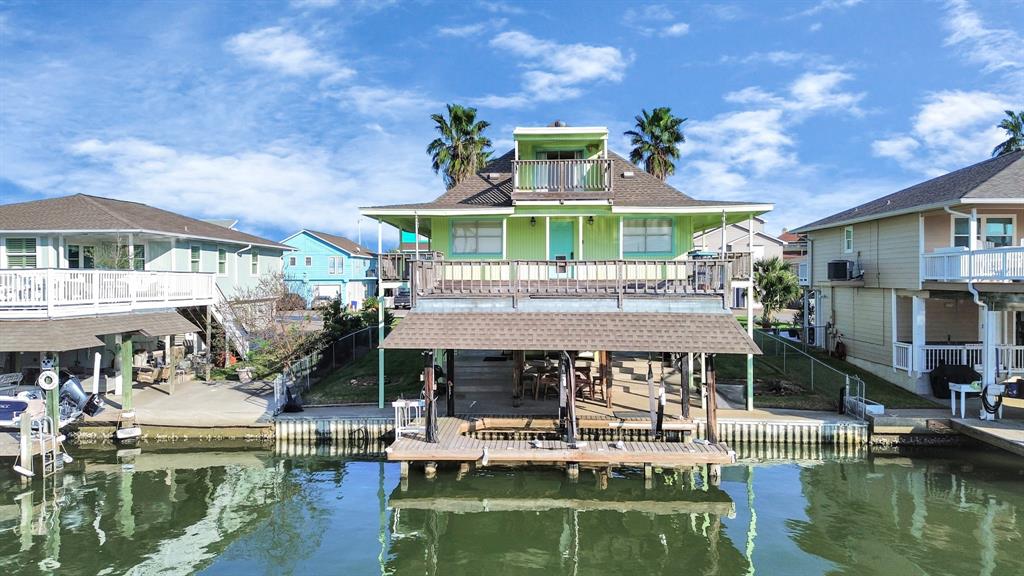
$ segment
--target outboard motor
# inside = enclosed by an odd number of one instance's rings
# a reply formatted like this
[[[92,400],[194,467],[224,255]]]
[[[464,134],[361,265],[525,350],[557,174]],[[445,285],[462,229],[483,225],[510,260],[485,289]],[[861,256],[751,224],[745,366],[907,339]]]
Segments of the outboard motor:
[[[79,380],[76,376],[70,374],[60,388],[61,419],[71,419],[79,416],[74,412],[83,413],[89,416],[93,416],[100,412],[104,406],[102,399],[98,395],[86,393]]]

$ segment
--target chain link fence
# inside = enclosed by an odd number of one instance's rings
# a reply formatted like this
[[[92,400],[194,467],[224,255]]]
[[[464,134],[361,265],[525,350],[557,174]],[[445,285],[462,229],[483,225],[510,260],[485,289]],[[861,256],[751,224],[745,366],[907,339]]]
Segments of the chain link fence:
[[[312,384],[320,378],[360,358],[378,347],[379,341],[378,327],[374,325],[347,334],[314,352],[295,361],[289,369],[284,370],[274,381],[275,414],[279,412],[287,400],[287,389],[297,392],[307,392]]]
[[[762,355],[754,357],[755,375],[763,377],[768,373],[775,375],[781,374],[784,378],[805,387],[811,393],[836,400],[851,415],[863,419],[865,415],[866,405],[866,386],[862,379],[855,375],[845,373],[825,363],[804,351],[805,344],[760,330],[754,330],[754,340],[762,351]]]

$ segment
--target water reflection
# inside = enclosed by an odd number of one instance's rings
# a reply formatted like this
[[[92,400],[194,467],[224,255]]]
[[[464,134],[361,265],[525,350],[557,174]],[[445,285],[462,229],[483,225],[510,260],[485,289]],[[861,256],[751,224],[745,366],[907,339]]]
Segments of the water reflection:
[[[648,483],[640,472],[606,478],[586,472],[574,483],[555,470],[443,472],[432,482],[415,473],[403,484],[396,465],[325,457],[280,457],[264,451],[221,449],[158,451],[144,449],[140,452],[79,451],[77,461],[58,479],[23,487],[15,475],[0,471],[0,570],[14,574],[481,574],[608,574],[612,573],[763,574],[1024,574],[1024,514],[1024,465],[1001,454],[930,452],[912,456],[869,456],[865,459],[751,463],[724,468],[719,486],[709,485],[700,472],[660,472]]]

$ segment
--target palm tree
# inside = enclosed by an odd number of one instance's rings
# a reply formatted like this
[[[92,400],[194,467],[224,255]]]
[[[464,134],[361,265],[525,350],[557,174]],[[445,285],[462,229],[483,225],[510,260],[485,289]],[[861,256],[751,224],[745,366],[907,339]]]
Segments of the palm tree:
[[[1011,110],[1005,110],[1007,117],[1002,120],[998,127],[1005,130],[1009,138],[1001,143],[993,149],[992,156],[999,156],[1024,149],[1024,111],[1020,111],[1015,113]]]
[[[759,260],[754,263],[755,294],[762,307],[762,314],[761,323],[764,328],[770,328],[774,323],[774,314],[801,295],[797,276],[792,270],[789,263],[778,257]]]
[[[466,107],[456,104],[447,104],[448,118],[441,114],[431,114],[432,119],[440,136],[428,144],[427,152],[432,158],[432,167],[435,173],[442,173],[448,190],[485,165],[490,157],[491,140],[481,135],[489,126],[489,122],[476,120],[477,109],[470,107]]]
[[[657,107],[650,113],[643,109],[641,115],[635,117],[635,130],[626,131],[624,135],[631,137],[631,143],[634,147],[630,154],[630,161],[636,164],[643,162],[645,171],[663,180],[675,172],[675,161],[680,157],[678,145],[686,141],[680,126],[688,119],[673,116],[669,107]]]

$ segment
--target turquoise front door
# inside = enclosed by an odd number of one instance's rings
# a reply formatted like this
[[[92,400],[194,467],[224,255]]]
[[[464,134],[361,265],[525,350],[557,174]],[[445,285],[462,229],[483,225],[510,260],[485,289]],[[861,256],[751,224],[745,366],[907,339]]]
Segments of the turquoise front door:
[[[575,259],[574,241],[575,237],[574,222],[570,220],[559,220],[551,219],[549,226],[549,260],[566,261]],[[551,269],[551,278],[563,278],[574,276],[570,264],[558,264]]]
[[[550,223],[550,231],[549,252],[548,256],[550,260],[571,260],[575,259],[574,247],[575,233],[573,220],[558,220],[552,219]]]

